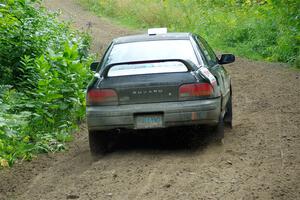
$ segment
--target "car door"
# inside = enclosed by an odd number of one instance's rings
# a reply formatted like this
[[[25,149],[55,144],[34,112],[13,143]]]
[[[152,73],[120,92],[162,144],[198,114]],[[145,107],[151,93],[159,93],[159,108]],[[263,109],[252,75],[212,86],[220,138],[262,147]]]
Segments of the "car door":
[[[230,94],[230,77],[228,73],[224,67],[218,63],[218,59],[212,49],[204,39],[199,36],[196,36],[196,41],[198,44],[206,61],[208,69],[216,78],[220,88],[223,99],[222,104],[222,110],[226,108],[225,107],[229,98]]]

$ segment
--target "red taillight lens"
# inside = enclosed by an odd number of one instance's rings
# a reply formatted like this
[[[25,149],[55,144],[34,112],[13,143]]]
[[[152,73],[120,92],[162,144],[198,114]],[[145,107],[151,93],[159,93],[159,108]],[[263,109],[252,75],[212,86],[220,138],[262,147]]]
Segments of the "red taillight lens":
[[[188,98],[188,99],[192,97],[200,97],[211,96],[213,93],[213,89],[211,85],[212,84],[206,83],[199,83],[197,84],[187,84],[180,86],[179,91],[179,97],[180,99],[184,99]]]
[[[92,90],[88,91],[87,98],[87,104],[90,105],[116,105],[118,102],[118,97],[117,92],[111,89],[90,89]]]

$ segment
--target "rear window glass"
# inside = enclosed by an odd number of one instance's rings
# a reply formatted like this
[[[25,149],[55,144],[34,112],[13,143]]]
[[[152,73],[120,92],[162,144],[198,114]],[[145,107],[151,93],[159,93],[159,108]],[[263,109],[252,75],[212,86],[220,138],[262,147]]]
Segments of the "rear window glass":
[[[131,75],[152,74],[162,73],[183,72],[187,72],[188,70],[186,66],[182,63],[177,61],[170,61],[166,62],[162,62],[148,63],[128,64],[116,65],[110,68],[107,75],[108,77],[125,76]]]
[[[196,56],[191,43],[189,40],[162,40],[158,41],[149,41],[137,42],[118,44],[114,45],[110,54],[105,64],[105,65],[113,63],[125,62],[134,61],[157,60],[162,59],[179,59],[190,60],[196,64],[198,63]]]

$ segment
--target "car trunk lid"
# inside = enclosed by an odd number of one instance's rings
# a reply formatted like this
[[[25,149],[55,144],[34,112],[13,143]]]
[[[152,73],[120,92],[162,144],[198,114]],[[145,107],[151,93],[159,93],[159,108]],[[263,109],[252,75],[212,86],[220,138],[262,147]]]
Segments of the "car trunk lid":
[[[99,83],[98,88],[105,89],[112,89],[117,91],[119,104],[127,104],[146,103],[159,102],[178,101],[178,90],[181,85],[189,83],[204,82],[206,81],[194,73],[199,69],[195,64],[188,60],[174,59],[167,59],[165,60],[159,60],[137,61],[110,64],[101,70],[102,77],[103,77]]]
[[[190,72],[179,72],[177,73],[153,74],[139,75],[131,76],[109,77],[103,79],[99,85],[100,88],[110,88],[116,90],[118,94],[119,100],[119,104],[125,104],[148,103],[159,102],[178,101],[178,89],[182,84],[195,82],[196,80],[195,76]]]

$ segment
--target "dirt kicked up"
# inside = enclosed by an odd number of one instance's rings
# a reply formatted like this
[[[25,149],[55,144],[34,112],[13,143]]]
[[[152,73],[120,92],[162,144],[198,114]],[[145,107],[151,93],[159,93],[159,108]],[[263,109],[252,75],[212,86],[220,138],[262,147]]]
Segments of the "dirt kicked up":
[[[56,199],[118,199],[122,200],[143,199],[180,199],[184,200],[203,199],[300,199],[300,73],[286,68],[283,64],[278,64],[252,61],[238,58],[234,64],[225,66],[232,75],[233,85],[234,125],[232,130],[226,128],[224,145],[215,144],[209,133],[203,132],[199,129],[189,129],[183,128],[168,130],[164,132],[145,132],[141,134],[119,135],[115,151],[103,157],[92,158],[89,152],[86,127],[83,123],[80,131],[75,134],[75,141],[69,144],[69,151],[53,154],[40,155],[31,162],[17,163],[13,168],[0,171],[0,199],[34,200],[41,199],[51,200]],[[137,32],[114,25],[108,20],[96,17],[91,13],[84,10],[72,0],[46,0],[45,5],[51,10],[62,9],[62,19],[71,21],[75,28],[87,30],[93,35],[93,52],[101,52],[112,38]]]

